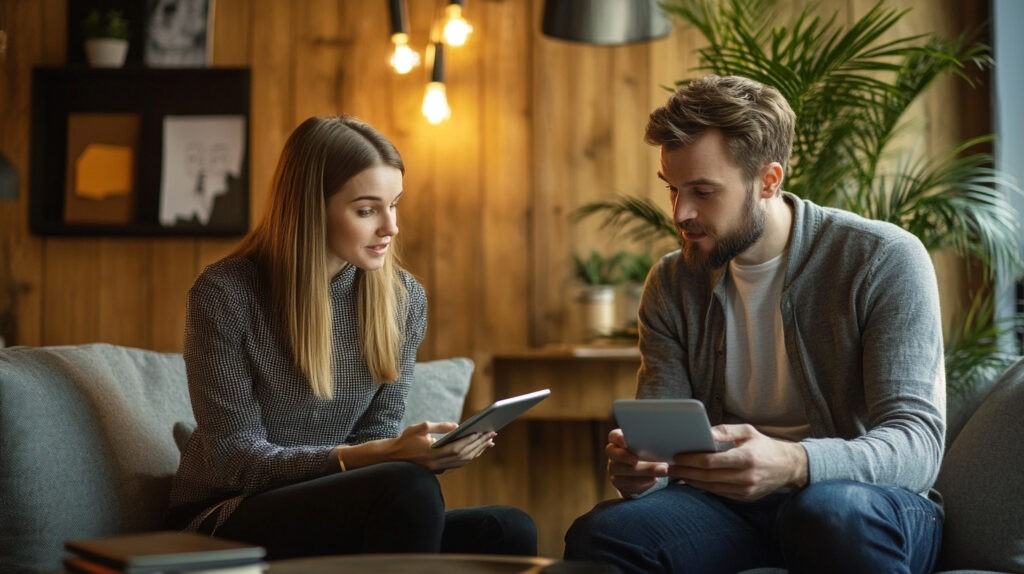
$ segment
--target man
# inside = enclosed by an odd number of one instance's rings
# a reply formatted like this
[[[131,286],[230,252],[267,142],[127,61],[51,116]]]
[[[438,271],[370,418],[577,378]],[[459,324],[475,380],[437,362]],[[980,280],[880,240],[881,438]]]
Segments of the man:
[[[931,572],[941,539],[941,509],[926,497],[938,472],[944,445],[945,401],[943,347],[936,281],[930,258],[920,241],[899,227],[813,204],[781,190],[794,136],[795,113],[776,90],[745,78],[708,76],[680,87],[650,118],[645,140],[661,148],[660,178],[666,182],[682,248],[664,257],[649,274],[639,312],[641,367],[638,373],[638,398],[696,398],[705,403],[716,440],[736,442],[727,452],[678,454],[670,464],[642,461],[628,449],[620,429],[611,431],[607,447],[609,477],[625,500],[605,501],[575,522],[566,535],[566,558],[613,563],[625,572],[736,572],[747,568],[778,566],[801,572]]]

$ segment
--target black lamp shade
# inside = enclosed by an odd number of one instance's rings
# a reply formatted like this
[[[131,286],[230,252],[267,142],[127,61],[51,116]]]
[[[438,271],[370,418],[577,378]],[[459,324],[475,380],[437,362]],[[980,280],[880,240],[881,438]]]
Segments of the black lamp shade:
[[[545,0],[542,27],[543,34],[553,38],[575,42],[602,45],[621,45],[648,41],[666,36],[672,31],[671,23],[658,5],[657,0]]]

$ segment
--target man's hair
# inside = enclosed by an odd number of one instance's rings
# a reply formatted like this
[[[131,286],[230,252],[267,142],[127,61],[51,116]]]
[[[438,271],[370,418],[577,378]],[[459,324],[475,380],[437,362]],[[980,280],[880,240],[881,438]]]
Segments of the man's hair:
[[[747,180],[755,178],[763,166],[771,162],[778,162],[787,171],[794,135],[796,117],[788,102],[776,89],[743,77],[708,75],[678,87],[666,104],[651,113],[645,133],[645,141],[650,144],[673,149],[689,145],[710,129],[718,129],[724,135],[733,163],[740,167]]]

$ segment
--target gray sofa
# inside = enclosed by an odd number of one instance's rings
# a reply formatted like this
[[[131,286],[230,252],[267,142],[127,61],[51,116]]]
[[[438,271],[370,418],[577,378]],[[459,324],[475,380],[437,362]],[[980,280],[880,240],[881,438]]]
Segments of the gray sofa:
[[[0,574],[51,572],[61,568],[64,540],[159,529],[166,505],[171,478],[177,467],[180,452],[176,443],[194,423],[187,388],[182,355],[101,344],[69,346],[0,348]],[[462,358],[418,363],[405,421],[459,420],[474,363]]]
[[[78,346],[0,349],[0,574],[45,572],[60,568],[63,540],[157,529],[165,507],[170,480],[179,459],[173,429],[193,424],[181,355],[100,344]],[[945,498],[947,515],[940,568],[947,570],[1024,572],[1024,372],[1023,360],[973,399],[959,400],[950,409],[950,442],[938,485]],[[467,358],[418,363],[407,420],[458,420],[474,365]]]

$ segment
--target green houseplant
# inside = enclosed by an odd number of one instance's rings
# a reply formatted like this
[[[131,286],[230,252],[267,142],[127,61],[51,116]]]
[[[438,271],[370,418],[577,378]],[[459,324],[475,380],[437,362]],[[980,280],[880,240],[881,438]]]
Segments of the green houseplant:
[[[723,75],[742,75],[776,87],[788,99],[798,117],[792,160],[785,189],[822,205],[834,206],[899,225],[917,235],[929,250],[949,250],[977,262],[983,272],[962,328],[947,337],[947,374],[953,393],[967,390],[1013,360],[999,351],[997,342],[1009,326],[993,320],[992,290],[997,270],[1015,278],[1021,270],[1016,214],[1004,192],[1021,193],[1014,183],[992,167],[991,154],[974,151],[985,138],[967,140],[942,157],[926,158],[917,150],[901,150],[894,143],[910,107],[938,77],[953,74],[969,82],[968,66],[989,66],[988,47],[964,36],[951,40],[932,35],[915,35],[893,39],[886,35],[907,12],[887,8],[882,0],[844,30],[833,16],[824,20],[815,14],[816,6],[807,6],[788,19],[774,12],[773,0],[669,0],[662,5],[667,12],[696,29],[708,43],[698,51],[701,71]],[[620,196],[612,200],[587,204],[577,211],[576,217],[601,217],[602,225],[637,239],[667,246],[677,241],[672,220],[653,202],[645,198]]]
[[[82,22],[82,28],[86,57],[92,67],[119,67],[123,66],[128,49],[128,43],[131,33],[129,22],[120,10],[107,10],[103,11],[93,8]]]
[[[616,309],[615,286],[621,282],[621,270],[622,252],[607,256],[592,250],[588,256],[574,254],[572,258],[573,266],[573,276],[581,286],[577,298],[580,307],[582,336],[590,339],[609,336],[614,333],[616,326]]]

